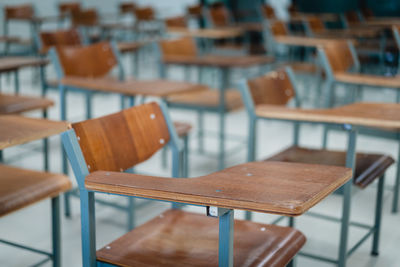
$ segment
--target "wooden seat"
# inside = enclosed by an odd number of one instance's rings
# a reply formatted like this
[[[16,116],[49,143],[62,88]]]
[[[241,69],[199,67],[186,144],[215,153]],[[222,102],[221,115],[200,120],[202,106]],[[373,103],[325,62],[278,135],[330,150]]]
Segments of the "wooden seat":
[[[315,149],[308,149],[295,146],[292,146],[265,160],[267,161],[271,161],[294,162],[312,164],[345,166],[346,158],[346,151],[338,151]],[[364,188],[383,175],[388,168],[395,162],[390,156],[379,154],[361,153],[357,153],[356,158],[356,167],[353,179],[353,183],[359,187]]]
[[[96,254],[99,261],[121,266],[194,266],[205,267],[218,266],[218,220],[202,215],[176,210],[169,210],[124,236],[98,250]],[[291,228],[272,225],[266,225],[245,221],[236,220],[234,227],[234,266],[285,266],[305,243],[305,237],[298,231]]]
[[[49,173],[27,170],[12,167],[3,165],[0,165],[0,217],[17,210],[42,200],[48,198],[55,197],[64,192],[68,191],[71,187],[71,183],[68,177],[58,174]]]
[[[44,99],[46,98],[29,97],[17,95],[0,94],[0,114],[18,114],[24,112],[35,110],[45,110],[54,104],[53,100]]]
[[[219,96],[220,94],[218,90],[205,90],[203,91],[195,92],[191,93],[177,94],[173,96],[167,98],[167,101],[175,106],[180,105],[198,107],[205,107],[218,109],[219,105]],[[225,108],[227,111],[231,111],[239,109],[243,107],[243,104],[241,99],[240,92],[234,89],[225,91]]]

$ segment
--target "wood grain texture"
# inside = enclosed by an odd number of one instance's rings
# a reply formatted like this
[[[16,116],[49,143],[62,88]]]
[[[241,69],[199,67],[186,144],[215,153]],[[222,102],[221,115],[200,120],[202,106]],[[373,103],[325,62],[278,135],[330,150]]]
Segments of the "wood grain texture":
[[[31,20],[34,16],[34,9],[32,4],[22,4],[20,5],[15,5],[5,6],[4,10],[4,14],[5,20],[12,20],[10,19],[17,20]]]
[[[284,35],[280,35],[273,38],[278,43],[288,45],[297,46],[312,47],[316,47],[332,41],[332,39],[322,38],[311,37],[297,36]]]
[[[176,34],[187,37],[200,38],[217,39],[215,40],[221,39],[234,38],[239,37],[243,35],[243,30],[238,27],[228,27],[220,28],[198,29],[190,29],[179,27],[168,27],[167,30],[169,33]]]
[[[86,90],[99,91],[111,93],[118,93],[130,96],[140,95],[164,97],[173,94],[206,90],[207,87],[199,84],[195,84],[186,82],[166,80],[135,80],[119,81],[115,79],[105,78],[90,78],[68,77],[60,80],[60,83],[66,86],[85,89]]]
[[[6,57],[0,58],[0,73],[3,72],[13,71],[24,67],[34,67],[48,64],[49,60],[35,57],[24,57],[20,56],[22,57]]]
[[[316,16],[307,16],[306,19],[311,30],[313,34],[317,34],[324,33],[326,30],[325,25],[321,18],[322,17]]]
[[[79,33],[76,29],[68,29],[66,30],[61,30],[50,32],[41,32],[40,34],[41,48],[40,53],[45,54],[47,53],[49,49],[55,46],[69,46],[80,45],[82,44],[81,39]]]
[[[201,107],[214,108],[218,109],[219,105],[219,98],[220,94],[219,90],[214,90],[210,89],[208,90],[204,90],[196,92],[185,93],[172,95],[167,98],[168,103],[176,105],[180,105]],[[225,91],[225,107],[226,111],[231,111],[241,109],[243,106],[242,98],[241,97],[240,92],[234,89],[230,89]]]
[[[339,72],[345,72],[350,69],[350,67],[354,65],[354,63],[351,51],[346,40],[333,40],[330,42],[325,42],[321,47],[324,51],[327,57],[329,63],[334,73]]]
[[[156,152],[167,144],[170,138],[167,125],[161,110],[159,106],[155,103],[150,103],[135,107],[129,108],[117,113],[102,117],[72,124],[72,126],[75,131],[86,162],[90,172],[99,170],[114,171],[124,171],[148,159]]]
[[[360,126],[382,128],[387,128],[400,129],[400,104],[384,103],[365,103],[356,103],[339,107],[328,109],[299,109],[280,107],[269,105],[261,105],[256,108],[256,112],[257,116],[266,118],[277,119],[301,121],[327,123],[356,125]]]
[[[267,159],[269,161],[291,162],[323,165],[346,166],[346,151],[340,151],[317,149],[308,149],[296,146],[292,146],[278,153]],[[365,188],[377,179],[381,178],[386,171],[394,162],[393,158],[387,155],[366,153],[357,153],[356,158],[355,169],[353,179],[353,184],[361,188]]]
[[[205,267],[218,266],[218,220],[204,215],[175,210],[168,210],[155,218],[102,248],[97,251],[97,259],[120,266],[134,266],[138,267],[151,266],[166,266],[183,267],[190,266]],[[305,236],[293,228],[262,224],[247,221],[235,220],[234,229],[234,266],[243,267],[258,267],[265,266],[284,267],[305,243]]]
[[[139,21],[150,21],[155,19],[155,13],[152,7],[148,6],[146,7],[140,7],[135,8],[134,12],[135,16],[135,18]]]
[[[107,42],[98,43],[86,46],[60,46],[56,47],[59,60],[66,77],[71,76],[92,78],[104,76],[110,72],[113,67],[117,65],[117,60],[112,50],[111,44]]]
[[[270,72],[265,75],[251,79],[247,81],[248,87],[254,103],[257,106],[262,104],[275,105],[286,105],[295,95],[295,91],[287,74],[285,70],[282,69],[280,70]]]
[[[42,119],[26,118],[26,117],[11,115],[0,115],[0,150],[8,147],[13,146],[48,137],[58,134],[68,129],[68,124],[65,122],[60,122]]]
[[[171,56],[171,57],[178,56],[192,57],[196,57],[198,53],[196,45],[193,39],[189,37],[185,37],[187,38],[183,38],[174,40],[165,40],[160,42],[160,48],[163,58]]]
[[[187,28],[187,25],[186,18],[182,16],[177,16],[179,17],[172,17],[165,19],[165,25],[168,27]]]
[[[274,8],[272,7],[268,4],[264,4],[262,5],[261,6],[261,10],[264,17],[270,20],[275,20],[276,18],[276,16]]]
[[[85,186],[89,190],[163,200],[180,202],[192,204],[244,210],[293,216],[301,215],[350,179],[352,174],[350,169],[339,167],[276,162],[252,162],[239,165],[205,176],[188,179],[172,179],[123,173],[98,171],[93,173],[86,177]]]
[[[336,81],[337,81],[350,84],[357,84],[371,86],[384,87],[399,88],[400,90],[400,76],[392,76],[390,77],[382,76],[367,74],[356,73],[344,72],[336,72],[334,75]]]
[[[274,21],[269,24],[269,28],[271,32],[274,36],[275,39],[278,36],[285,36],[289,34],[287,29],[286,26],[285,22],[279,20],[275,20],[277,21]]]
[[[274,62],[274,58],[269,56],[251,56],[253,55],[245,56],[235,56],[213,55],[206,55],[201,57],[185,56],[164,56],[162,61],[166,64],[183,65],[207,66],[211,67],[226,68],[230,68],[241,67],[243,68],[260,65],[267,64]]]
[[[98,26],[100,23],[98,14],[96,10],[97,9],[90,8],[92,9],[74,9],[71,14],[71,19],[73,27],[86,26]]]
[[[0,165],[0,217],[47,198],[52,198],[68,190],[72,187],[69,178],[63,175],[44,172],[34,171],[17,168],[4,165]]]
[[[224,6],[226,5],[220,4],[222,5],[217,5],[209,7],[208,11],[210,16],[209,17],[214,27],[224,27],[229,26],[230,22],[230,15],[228,9]]]
[[[4,94],[0,93],[0,115],[16,114],[34,110],[44,110],[54,105],[53,101],[48,99],[35,97],[29,97],[25,96],[15,95]]]
[[[81,5],[80,2],[62,2],[64,3],[59,3],[58,8],[60,14],[63,15],[70,15],[74,12],[76,12],[80,10],[81,9]]]

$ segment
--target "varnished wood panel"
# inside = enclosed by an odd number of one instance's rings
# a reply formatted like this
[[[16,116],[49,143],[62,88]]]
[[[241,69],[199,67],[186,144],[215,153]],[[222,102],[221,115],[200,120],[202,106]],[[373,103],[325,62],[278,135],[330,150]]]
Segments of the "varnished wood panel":
[[[26,117],[10,115],[0,115],[0,149],[21,144],[55,135],[67,130],[68,126],[67,122],[60,122],[42,119],[26,118]]]
[[[261,10],[262,12],[264,17],[270,20],[272,20],[276,19],[275,11],[274,8],[273,8],[268,4],[264,4],[261,6]]]
[[[294,216],[300,215],[316,204],[351,178],[352,174],[350,169],[341,167],[275,162],[253,162],[239,165],[205,176],[188,179],[171,179],[123,173],[99,171],[93,173],[86,177],[85,184],[86,188],[90,190],[112,193],[123,194],[141,197],[194,204],[216,206],[226,208],[237,209]]]
[[[177,17],[175,17],[167,18],[165,21],[166,26],[169,27],[187,28],[187,25],[185,17],[181,16]]]
[[[384,103],[356,103],[340,107],[328,109],[297,109],[267,105],[261,105],[256,108],[256,112],[257,116],[274,119],[278,119],[304,121],[326,123],[347,124],[371,127],[400,129],[400,104]]]
[[[215,29],[210,28],[208,29],[191,29],[179,27],[169,27],[168,26],[167,31],[174,34],[178,34],[182,36],[189,37],[203,38],[212,39],[218,39],[235,38],[243,35],[243,31],[238,27],[231,27]]]
[[[324,51],[326,55],[333,72],[343,72],[348,71],[350,67],[354,65],[354,61],[353,60],[351,51],[347,43],[347,41],[343,40],[335,40],[337,41],[332,40],[331,42],[325,42],[321,47]]]
[[[93,78],[68,77],[61,79],[60,83],[66,86],[85,89],[89,90],[106,92],[111,93],[118,93],[130,96],[140,95],[151,96],[165,97],[172,94],[190,92],[205,90],[207,89],[207,87],[199,84],[195,84],[187,82],[164,80],[134,80],[120,81],[115,79],[105,78]]]
[[[265,104],[276,105],[285,105],[295,96],[295,92],[290,80],[285,70],[279,70],[270,72],[265,75],[255,78],[248,80],[248,85],[253,101],[255,105]]]
[[[229,26],[230,20],[229,22],[230,15],[228,9],[223,5],[217,5],[219,6],[215,6],[209,7],[209,13],[211,21],[214,27],[224,27]]]
[[[152,266],[163,266],[184,267],[188,266],[207,267],[213,267],[218,266],[218,220],[204,215],[175,210],[168,210],[150,221],[100,249],[96,254],[99,260],[120,266],[133,266],[137,267]],[[293,228],[261,224],[248,221],[235,220],[234,227],[234,266],[241,267],[259,267],[263,266],[284,267],[305,243],[305,236]]]
[[[68,177],[60,174],[55,174],[47,172],[43,172],[27,170],[4,165],[0,165],[0,217],[47,198],[52,198],[70,189],[71,187],[71,183]]]
[[[372,86],[384,87],[399,88],[400,90],[400,76],[392,76],[390,77],[374,75],[368,74],[364,74],[345,72],[338,72],[334,74],[336,80],[342,82],[352,84],[358,84]]]
[[[17,95],[13,95],[5,94],[0,93],[0,115],[15,114],[35,110],[44,110],[53,105],[54,105],[54,102],[48,99],[35,97],[29,97]]]
[[[47,59],[45,59],[34,57],[24,57],[20,56],[22,57],[6,57],[0,58],[0,72],[6,72],[15,70],[20,68],[32,66],[32,67],[37,66],[49,64]]]
[[[187,38],[183,38],[174,40],[168,40],[162,41],[160,42],[160,46],[163,57],[174,56],[179,56],[196,57],[197,55],[197,48],[195,43],[193,39],[189,37],[185,37]]]
[[[76,10],[74,9],[71,14],[72,25],[75,27],[82,26],[95,26],[99,25],[99,17],[97,13],[96,9],[86,9],[84,10],[80,9]]]
[[[235,56],[213,55],[208,55],[199,57],[187,56],[176,55],[176,56],[163,56],[164,63],[168,64],[185,65],[189,65],[206,66],[224,68],[243,67],[247,67],[259,65],[268,64],[274,62],[274,58],[267,56]]]
[[[134,12],[135,14],[135,18],[139,21],[150,21],[155,19],[155,13],[152,7],[148,6],[149,7],[145,7],[135,8]]]
[[[271,32],[274,36],[274,37],[279,36],[283,36],[288,35],[288,32],[285,23],[282,21],[277,20],[270,23],[269,27]]]
[[[92,78],[104,76],[109,73],[112,68],[117,65],[117,60],[112,50],[111,44],[107,42],[103,42],[85,46],[59,46],[56,48],[59,60],[64,72],[64,76],[72,76]]]
[[[71,124],[75,131],[86,162],[89,167],[90,172],[99,170],[116,171],[123,171],[150,158],[154,153],[167,144],[170,138],[166,122],[159,106],[155,103],[150,103],[135,107],[129,108],[117,113],[99,118]]]
[[[82,44],[80,36],[77,30],[75,29],[70,29],[66,30],[61,30],[50,32],[41,32],[40,35],[41,47],[41,51],[39,51],[43,54],[47,53],[50,48],[56,46],[67,46],[80,45]]]
[[[20,5],[5,6],[4,12],[5,14],[5,19],[8,20],[12,19],[21,20],[30,20],[34,18],[34,9],[32,5],[30,4],[24,4]]]

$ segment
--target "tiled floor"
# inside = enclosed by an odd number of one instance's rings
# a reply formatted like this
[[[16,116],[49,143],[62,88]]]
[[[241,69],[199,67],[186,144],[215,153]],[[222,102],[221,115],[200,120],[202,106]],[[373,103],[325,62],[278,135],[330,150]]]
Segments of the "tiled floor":
[[[44,201],[39,204],[29,207],[0,219],[0,238],[22,242],[44,249],[50,249],[50,201]],[[394,214],[390,212],[392,197],[392,192],[388,190],[385,194],[380,254],[378,258],[370,256],[371,241],[363,245],[348,259],[348,266],[377,266],[393,267],[400,266],[399,246],[400,242],[400,214]],[[297,227],[305,233],[308,239],[304,250],[316,252],[336,258],[339,235],[339,225],[307,216],[303,216],[297,220]],[[72,198],[72,217],[67,219],[63,216],[62,223],[63,266],[81,266],[79,199]],[[263,122],[258,129],[258,158],[263,158],[289,145],[291,141],[291,125],[287,123],[273,122]],[[100,247],[124,233],[126,217],[124,213],[102,206],[97,206],[96,212],[97,232],[97,246]],[[6,163],[32,169],[41,169],[42,160],[40,150],[40,141],[5,150]],[[362,191],[355,192],[351,209],[352,219],[361,222],[372,222],[376,184]],[[34,254],[0,244],[0,266],[28,266],[43,258]],[[195,135],[191,137],[190,172],[192,177],[216,171],[217,162],[213,157],[198,154]],[[360,136],[357,145],[359,150],[381,152],[396,156],[398,144],[392,141],[364,136]],[[117,111],[119,107],[119,97],[101,94],[94,97],[94,115],[98,116]],[[301,127],[301,144],[313,147],[321,146],[321,127],[307,124]],[[247,117],[243,110],[229,115],[227,132],[246,137]],[[79,94],[70,94],[68,99],[69,117],[73,122],[84,118],[84,99]],[[315,207],[313,210],[328,214],[339,216],[341,208],[341,196],[333,195]],[[152,202],[151,204],[138,210],[137,223],[142,223],[169,207],[166,203]],[[159,153],[138,168],[139,171],[168,176],[171,170],[161,168],[161,158]],[[24,70],[21,74],[21,94],[39,95],[39,84],[32,84],[33,70]],[[60,149],[58,137],[52,137],[51,142],[51,171],[60,172]],[[364,96],[367,101],[392,101],[395,92],[388,90],[378,93],[368,89]],[[331,132],[329,148],[345,148],[346,136],[339,132]],[[171,111],[173,119],[192,122],[196,131],[196,115],[189,112]],[[230,153],[226,165],[232,165],[244,162],[246,158],[246,148],[236,153]],[[332,265],[298,256],[298,266],[330,266]],[[217,127],[217,117],[211,114],[206,114],[207,128],[215,131]],[[141,77],[154,77],[153,68],[147,63],[141,66]],[[7,77],[1,76],[2,92],[12,92],[12,78],[7,83]],[[213,153],[217,143],[215,139],[208,137],[205,148]],[[259,222],[268,222],[275,217],[262,214],[255,214],[255,220]],[[353,244],[363,231],[350,229],[350,244]],[[51,119],[59,119],[58,104],[48,112]],[[395,168],[388,170],[387,185],[392,185],[394,181]],[[50,90],[49,97],[58,103],[58,93]],[[124,204],[125,199],[116,197],[102,196],[104,198],[112,198]],[[174,69],[171,76],[178,77],[182,74]],[[195,211],[205,213],[201,208],[187,208]],[[243,217],[242,212],[236,212],[237,219]],[[230,148],[236,144],[228,142]]]

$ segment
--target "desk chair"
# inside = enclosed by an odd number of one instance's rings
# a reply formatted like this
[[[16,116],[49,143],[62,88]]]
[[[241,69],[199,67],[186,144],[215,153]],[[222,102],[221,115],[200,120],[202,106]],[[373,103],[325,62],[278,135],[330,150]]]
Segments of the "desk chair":
[[[299,108],[300,102],[296,95],[296,85],[294,81],[294,74],[290,68],[271,72],[263,76],[241,82],[240,90],[249,116],[250,123],[249,128],[249,139],[248,162],[256,160],[256,131],[257,121],[263,118],[257,112],[257,108],[265,105],[282,106],[286,105],[293,100],[296,108]],[[384,175],[386,171],[395,161],[389,156],[378,154],[357,153],[353,178],[353,185],[361,189],[365,188],[376,180],[378,182],[377,195],[375,207],[375,213],[374,224],[371,226],[364,224],[351,223],[349,224],[369,230],[350,250],[347,250],[347,231],[341,234],[339,249],[339,260],[333,260],[318,255],[306,254],[305,255],[315,259],[341,264],[345,262],[345,258],[352,254],[369,236],[373,235],[373,244],[371,252],[372,255],[378,255],[379,251],[379,242],[384,184]],[[321,149],[309,149],[299,146],[299,124],[294,121],[293,142],[292,146],[270,157],[266,161],[297,162],[302,163],[341,166],[346,166],[346,152]],[[331,216],[326,216],[325,219],[342,222],[342,228],[349,215],[345,213],[347,212],[351,201],[346,201],[347,197],[345,194],[343,202],[342,218],[338,219]],[[290,226],[294,225],[293,218],[290,218]],[[251,214],[247,212],[247,219],[251,219]]]
[[[107,245],[96,251],[95,209],[94,202],[95,193],[105,192],[131,197],[142,197],[171,202],[171,197],[176,201],[190,203],[182,199],[180,193],[171,193],[160,198],[147,195],[146,191],[151,192],[152,185],[140,193],[128,190],[128,180],[135,181],[138,177],[145,185],[149,182],[160,185],[163,183],[173,191],[184,188],[185,184],[178,185],[174,182],[185,181],[179,178],[179,152],[182,148],[165,106],[154,103],[149,103],[100,118],[73,124],[72,129],[62,134],[62,140],[75,174],[79,186],[81,202],[82,245],[83,266],[205,266],[281,266],[285,266],[304,244],[306,238],[299,232],[291,228],[233,220],[233,210],[209,207],[209,215],[219,217],[219,232],[217,220],[203,215],[187,212],[177,209],[177,203],[173,204],[174,209],[166,211]],[[166,145],[170,146],[173,154],[172,171],[172,178],[164,178],[136,175],[131,179],[114,179],[115,174],[131,170],[135,165],[147,160],[156,152]],[[90,174],[96,174],[104,174],[105,180],[95,178],[91,179]],[[218,181],[218,172],[208,177],[214,182]],[[228,169],[226,175],[234,179],[234,171],[230,175]],[[209,205],[210,202],[200,201],[199,205]],[[205,177],[192,179],[202,181]],[[193,189],[202,187],[189,185]]]
[[[322,65],[327,76],[327,98],[326,107],[334,107],[334,87],[338,84],[357,86],[357,90],[363,86],[373,87],[380,91],[384,88],[394,88],[397,92],[396,102],[400,103],[400,79],[398,76],[388,77],[376,75],[363,74],[349,71],[353,65],[356,72],[359,68],[359,64],[354,49],[351,42],[335,41],[318,48],[318,54],[321,59]],[[397,212],[400,186],[400,165],[398,160],[397,167],[396,180],[394,188],[394,195],[392,208],[392,212]],[[394,131],[391,133],[383,132],[379,130],[363,130],[362,133],[396,140],[400,140],[400,137],[398,131]],[[323,147],[327,147],[328,135],[328,128],[324,129],[323,142]],[[350,100],[351,103],[356,100],[356,96],[354,93]],[[399,159],[400,157],[400,145],[399,147]]]
[[[29,30],[31,39],[14,38],[14,40],[6,41],[5,46],[5,54],[8,56],[11,42],[16,44],[30,47],[30,51],[27,52],[31,54],[34,50],[34,44],[32,41],[35,33],[37,29],[36,25],[33,21],[35,17],[35,11],[33,5],[29,4],[24,4],[22,5],[14,5],[10,6],[8,5],[4,7],[4,15],[3,34],[7,37],[11,37],[10,34],[9,24],[14,21],[27,22],[30,28]]]
[[[60,83],[63,78],[74,77],[89,78],[96,82],[96,78],[101,79],[97,82],[100,87],[102,82],[101,78],[111,81],[120,81],[125,80],[122,65],[118,51],[115,45],[108,43],[99,43],[87,46],[58,47],[51,53],[53,61],[57,71],[61,101],[60,105],[61,113],[61,120],[67,120],[66,98],[66,94],[68,90],[83,91],[86,95],[86,119],[92,118],[92,97],[93,91],[87,90],[78,86],[67,86]],[[185,167],[188,163],[187,152],[188,136],[191,126],[185,123],[177,122],[175,126],[179,132],[179,136],[184,139],[185,147],[185,157],[184,155]],[[116,78],[108,76],[117,65],[120,77]],[[128,220],[128,228],[132,230],[134,221],[130,219],[135,215],[130,213]],[[66,194],[66,214],[69,215],[69,198],[69,194]],[[125,99],[123,95],[121,98],[121,109],[125,108]],[[134,97],[130,95],[129,99],[130,105],[134,106]],[[63,168],[65,174],[67,171],[67,165],[64,158]],[[128,212],[133,211],[129,207]],[[129,205],[131,206],[134,204],[130,202]],[[183,171],[186,173],[186,167]],[[162,87],[162,82],[159,86]]]
[[[240,94],[237,90],[225,90],[225,87],[223,95],[220,90],[216,90],[210,89],[197,92],[181,94],[177,94],[166,99],[168,106],[178,108],[193,110],[198,111],[198,129],[199,151],[204,153],[204,120],[203,116],[205,111],[217,113],[220,115],[220,142],[224,142],[225,132],[224,114],[226,113],[235,111],[242,108],[242,104]],[[192,38],[182,38],[174,40],[161,41],[159,45],[160,57],[160,63],[162,64],[167,57],[197,57],[198,53],[197,46]],[[168,68],[161,65],[160,71],[161,77],[167,77]],[[200,80],[204,69],[200,66],[199,72]],[[224,97],[221,103],[221,95]],[[187,76],[188,72],[184,74]]]

